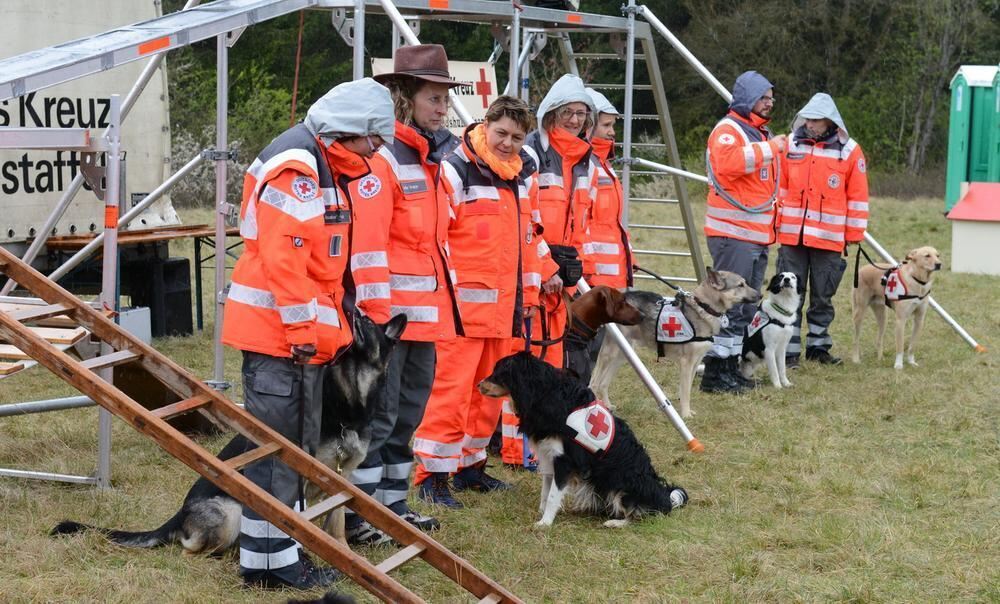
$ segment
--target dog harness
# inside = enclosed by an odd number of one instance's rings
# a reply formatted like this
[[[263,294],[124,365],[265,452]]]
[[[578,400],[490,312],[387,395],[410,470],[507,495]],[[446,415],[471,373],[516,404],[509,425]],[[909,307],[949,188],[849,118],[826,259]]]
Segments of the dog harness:
[[[573,410],[566,419],[566,425],[576,433],[574,441],[593,455],[604,456],[613,444],[615,434],[614,417],[601,400],[594,400],[593,402]]]
[[[893,302],[911,299],[922,299],[927,297],[930,292],[929,290],[921,296],[913,294],[909,294],[904,279],[900,273],[898,265],[885,271],[880,283],[884,286],[884,299],[886,306],[891,306]],[[921,285],[925,285],[928,283],[911,276],[915,281]]]
[[[763,339],[763,328],[774,321],[773,317],[765,311],[762,303],[758,306],[754,316],[744,329],[744,352],[753,352],[762,357],[765,346]],[[795,310],[789,311],[778,305],[772,299],[771,304],[778,312],[790,317],[795,314]]]
[[[656,338],[659,358],[665,356],[664,344],[678,344],[696,341],[711,341],[713,336],[698,336],[690,321],[683,312],[685,295],[679,295],[675,298],[663,298],[660,302],[660,307],[656,324]],[[721,315],[695,299],[708,312],[714,316],[718,316],[721,321],[725,319],[725,315]]]

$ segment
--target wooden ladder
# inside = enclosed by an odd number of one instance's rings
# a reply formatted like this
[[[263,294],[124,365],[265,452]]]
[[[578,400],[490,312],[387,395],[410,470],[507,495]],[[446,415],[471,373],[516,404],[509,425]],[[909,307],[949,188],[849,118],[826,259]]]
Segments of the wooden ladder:
[[[484,603],[521,603],[520,599],[427,535],[417,529],[276,432],[216,392],[167,357],[135,337],[0,246],[0,271],[46,302],[44,306],[12,312],[0,312],[0,335],[65,381],[157,443],[162,448],[289,535],[385,602],[422,602],[422,599],[387,574],[419,557]],[[402,545],[401,550],[376,566],[325,532],[312,522],[342,505],[350,508]],[[238,472],[244,466],[271,456],[278,458],[329,496],[298,514]],[[224,462],[167,423],[167,419],[196,410],[255,442],[258,448]],[[179,402],[150,411],[98,376],[93,371],[127,363],[137,363],[181,398]],[[23,323],[58,316],[67,317],[113,348],[113,352],[80,363],[51,344]]]

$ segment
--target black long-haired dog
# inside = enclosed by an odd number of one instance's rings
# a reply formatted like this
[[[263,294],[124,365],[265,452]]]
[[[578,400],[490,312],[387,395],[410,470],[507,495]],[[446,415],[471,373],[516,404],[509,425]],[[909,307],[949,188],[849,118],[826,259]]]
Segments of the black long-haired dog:
[[[524,351],[499,360],[490,376],[477,386],[483,395],[495,397],[509,397],[520,420],[520,429],[529,439],[538,459],[543,482],[539,510],[543,516],[536,526],[547,527],[551,525],[568,490],[572,495],[571,510],[611,516],[604,526],[623,527],[631,520],[652,513],[667,513],[687,502],[688,496],[684,489],[668,483],[657,474],[647,453],[625,421],[612,415],[595,397],[594,393],[565,371],[557,369]]]

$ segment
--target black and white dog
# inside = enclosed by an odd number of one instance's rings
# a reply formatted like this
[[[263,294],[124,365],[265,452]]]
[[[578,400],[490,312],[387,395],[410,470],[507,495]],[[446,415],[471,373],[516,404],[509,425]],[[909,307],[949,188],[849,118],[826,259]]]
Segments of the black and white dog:
[[[407,323],[406,315],[398,315],[382,327],[356,312],[353,321],[353,344],[327,369],[324,378],[322,423],[318,459],[346,477],[365,459],[370,438],[370,418],[380,398],[386,369],[393,349]],[[94,527],[67,520],[62,522],[51,531],[53,535],[74,533],[87,529],[99,530],[113,542],[127,547],[150,548],[178,542],[189,553],[219,554],[232,546],[238,538],[242,505],[205,478],[199,478],[189,490],[179,511],[159,528],[144,532],[129,532]],[[255,444],[238,434],[218,454],[219,459],[227,460],[254,448]],[[343,540],[342,517],[333,528],[333,535]]]
[[[766,364],[772,384],[776,388],[789,387],[793,384],[788,380],[786,370],[786,351],[793,334],[801,298],[797,276],[789,271],[776,274],[771,280],[767,288],[769,295],[764,298],[751,322],[745,328],[741,367],[741,371],[744,377],[751,379],[759,366]]]
[[[608,527],[624,527],[629,520],[653,513],[667,513],[687,502],[688,496],[684,489],[670,484],[658,476],[647,453],[626,422],[615,416],[595,398],[594,394],[569,372],[555,368],[525,351],[500,359],[491,375],[477,385],[482,394],[493,397],[509,397],[520,420],[520,430],[527,436],[538,458],[538,470],[543,479],[539,510],[542,514],[538,527],[550,527],[568,491],[572,498],[569,508],[575,511],[611,516],[604,524]]]

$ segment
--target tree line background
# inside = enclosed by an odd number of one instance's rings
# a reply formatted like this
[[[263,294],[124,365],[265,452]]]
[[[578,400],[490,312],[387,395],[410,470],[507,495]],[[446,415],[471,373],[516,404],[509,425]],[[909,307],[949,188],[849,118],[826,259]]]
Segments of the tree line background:
[[[771,128],[786,133],[793,115],[817,91],[832,94],[853,137],[863,145],[873,171],[873,187],[878,195],[943,195],[951,77],[961,64],[996,64],[1000,59],[1000,0],[648,0],[647,5],[727,88],[746,69],[756,69],[775,83],[776,106]],[[230,175],[231,189],[237,197],[243,169],[272,138],[290,125],[294,95],[300,120],[310,104],[336,84],[352,77],[352,51],[333,28],[329,11],[305,11],[249,27],[230,52],[230,139],[240,156]],[[212,39],[174,52],[168,57],[174,165],[181,166],[202,148],[215,146],[215,43]],[[675,129],[686,168],[700,171],[705,140],[718,118],[725,113],[726,104],[666,42],[657,36],[656,46]],[[495,44],[487,26],[435,20],[421,22],[421,41],[444,44],[451,59],[485,61]],[[554,39],[532,63],[531,100],[536,105],[552,81],[565,71]],[[390,56],[391,25],[385,16],[366,14],[366,58]],[[587,82],[623,83],[623,63],[614,61],[580,61],[581,74]],[[210,176],[173,193],[174,202],[191,205],[212,199]],[[576,52],[610,51],[608,35],[572,35]],[[621,0],[582,0],[582,11],[620,16]],[[635,92],[634,113],[655,113],[651,94]],[[506,84],[508,58],[505,53],[496,65],[500,87]],[[657,130],[655,122],[634,122],[637,135]],[[163,0],[164,13],[180,10],[183,0]],[[297,90],[294,85],[300,22],[302,38]],[[624,91],[612,90],[605,93],[621,109]],[[647,82],[644,65],[636,64],[636,83]]]

